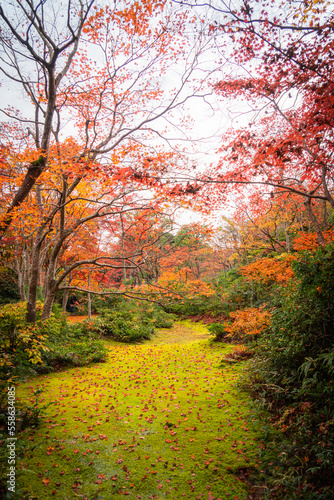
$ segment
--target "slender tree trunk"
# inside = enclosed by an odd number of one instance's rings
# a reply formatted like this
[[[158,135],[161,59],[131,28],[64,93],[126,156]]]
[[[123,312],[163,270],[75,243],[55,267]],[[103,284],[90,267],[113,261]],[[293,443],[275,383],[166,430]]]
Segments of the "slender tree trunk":
[[[305,205],[310,220],[317,235],[318,243],[323,247],[326,243],[318,220],[312,209],[311,202],[310,198],[307,198],[305,202],[304,201]]]
[[[37,292],[39,283],[40,271],[40,260],[41,248],[43,240],[43,227],[39,227],[37,231],[36,240],[35,239],[32,255],[30,278],[28,293],[27,306],[27,314],[26,318],[28,323],[35,323],[36,319],[36,310]]]
[[[198,263],[198,259],[199,258],[195,257],[195,261],[196,273],[196,279],[200,280],[201,273],[200,266],[199,261]]]
[[[46,320],[47,319],[51,316],[52,308],[55,298],[57,290],[56,286],[55,285],[55,280],[51,280],[53,282],[48,284],[48,292],[46,297],[45,300],[42,313],[42,318],[41,316],[42,321]]]
[[[289,232],[286,222],[285,224],[285,229],[286,245],[286,250],[289,254],[291,251],[291,246]]]
[[[45,301],[42,313],[42,320],[48,319],[50,316],[52,311],[52,307],[58,288],[55,278],[58,259],[62,246],[67,237],[70,233],[65,230],[65,224],[66,214],[65,207],[68,191],[67,177],[63,176],[63,190],[59,199],[58,205],[60,209],[60,224],[58,241],[55,242],[53,249],[50,255],[47,269],[45,275]]]
[[[28,260],[27,247],[26,242],[25,242],[22,253],[22,296],[24,301],[28,300],[27,299],[26,294],[26,287],[28,284]]]
[[[15,240],[15,255],[14,257],[16,273],[17,273],[18,285],[18,289],[21,301],[26,301],[26,297],[24,283],[25,285],[25,266],[24,249],[22,249],[22,252],[21,259],[19,259],[19,246],[17,240]]]
[[[126,283],[127,278],[127,274],[125,260],[125,247],[124,243],[125,237],[124,223],[122,214],[120,214],[121,226],[122,233],[121,234],[121,240],[122,256],[123,276],[123,283]]]
[[[328,222],[327,204],[326,200],[323,200],[323,226],[326,230]]]
[[[54,248],[52,252],[50,257],[48,266],[45,277],[45,300],[42,313],[42,320],[48,319],[50,316],[52,311],[52,307],[58,288],[56,285],[55,275],[57,262],[62,243],[58,241],[58,243]]]
[[[62,302],[62,311],[65,313],[67,309],[67,306],[69,294],[69,290],[67,289],[65,290],[64,290]]]
[[[326,177],[327,170],[325,166],[326,165],[323,165],[322,170],[322,182],[325,195],[327,199],[333,208],[334,208],[334,200],[328,188]]]
[[[91,318],[91,294],[92,293],[88,292],[88,319],[90,322]],[[88,290],[90,290],[90,272],[88,275]]]
[[[67,289],[65,289],[63,294],[62,305],[62,310],[65,314],[67,307],[68,300],[69,294],[69,290]],[[71,278],[70,273],[65,279],[65,284],[69,284],[71,280]],[[66,269],[66,264],[64,267],[65,271]]]
[[[42,225],[37,229],[36,236],[33,246],[30,274],[30,279],[28,292],[27,309],[27,314],[26,318],[28,323],[35,323],[36,319],[36,309],[37,293],[39,284],[41,268],[41,253],[42,245],[46,235],[45,227]],[[39,208],[39,212],[42,213],[42,204],[41,187],[37,184],[36,191],[36,200]]]

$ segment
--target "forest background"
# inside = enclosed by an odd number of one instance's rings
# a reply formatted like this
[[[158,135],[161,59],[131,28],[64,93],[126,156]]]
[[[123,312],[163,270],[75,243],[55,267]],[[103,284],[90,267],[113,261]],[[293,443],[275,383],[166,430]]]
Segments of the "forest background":
[[[248,387],[258,401],[272,411],[272,423],[281,431],[281,439],[272,443],[278,448],[282,467],[273,473],[273,493],[291,498],[332,498],[333,490],[333,276],[334,205],[333,190],[333,4],[324,0],[298,2],[237,2],[233,8],[226,2],[151,1],[106,3],[93,0],[77,0],[54,4],[27,0],[0,6],[2,84],[7,101],[2,105],[0,174],[1,206],[1,370],[3,383],[32,369],[42,372],[79,361],[73,343],[70,356],[62,347],[69,333],[61,311],[66,312],[69,295],[74,290],[83,313],[100,315],[77,329],[83,363],[105,354],[99,337],[92,343],[90,335],[109,336],[122,341],[138,341],[151,335],[155,326],[172,322],[171,314],[206,320],[216,341],[241,341],[247,346],[235,356],[250,357]],[[195,212],[194,222],[181,222]]]

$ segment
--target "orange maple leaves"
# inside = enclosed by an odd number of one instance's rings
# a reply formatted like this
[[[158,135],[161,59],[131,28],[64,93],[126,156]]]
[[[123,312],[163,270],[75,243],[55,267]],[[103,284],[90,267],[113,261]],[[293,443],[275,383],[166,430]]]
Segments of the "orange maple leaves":
[[[265,257],[241,268],[242,275],[252,280],[268,284],[271,282],[275,282],[281,284],[286,284],[294,277],[294,273],[291,267],[291,263],[297,258],[291,254],[281,254],[280,256],[271,258]]]
[[[247,308],[229,313],[230,318],[234,321],[231,323],[224,323],[224,328],[227,333],[227,336],[239,339],[243,339],[246,336],[257,336],[265,330],[269,328],[271,315],[270,311],[264,309],[264,305],[258,308]]]
[[[299,232],[297,236],[293,239],[293,246],[296,251],[306,250],[307,251],[313,251],[320,246],[318,241],[316,233],[312,232],[313,233],[305,233]],[[325,240],[327,244],[334,241],[334,231],[329,229],[329,230],[322,232]]]

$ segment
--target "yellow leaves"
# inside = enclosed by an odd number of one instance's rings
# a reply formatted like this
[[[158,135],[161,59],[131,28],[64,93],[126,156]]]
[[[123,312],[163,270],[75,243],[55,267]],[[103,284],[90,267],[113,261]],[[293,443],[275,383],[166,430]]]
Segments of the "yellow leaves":
[[[46,336],[42,335],[38,326],[26,323],[25,317],[26,315],[26,302],[21,302],[16,304],[8,304],[2,307],[0,313],[0,324],[4,343],[9,345],[12,353],[1,358],[0,365],[7,366],[12,366],[15,361],[15,356],[20,356],[23,351],[28,354],[29,363],[37,364],[42,362],[41,355],[41,350],[48,350],[45,343]],[[36,312],[40,314],[42,306],[41,303],[37,302]]]
[[[332,8],[332,3],[328,0],[314,0],[306,2],[302,2],[299,7],[293,6],[295,12],[293,18],[304,24],[308,23],[309,27],[313,27],[315,23],[319,20],[319,15],[321,12],[325,12],[329,9],[331,12]]]
[[[0,368],[6,368],[4,369],[10,368],[15,366],[11,360],[10,356],[6,353],[1,353],[0,358]]]

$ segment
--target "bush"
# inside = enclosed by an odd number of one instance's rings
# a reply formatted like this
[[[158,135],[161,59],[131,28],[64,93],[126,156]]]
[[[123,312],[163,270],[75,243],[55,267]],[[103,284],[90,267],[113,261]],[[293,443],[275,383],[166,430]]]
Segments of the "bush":
[[[211,335],[214,335],[214,341],[223,341],[226,337],[226,333],[224,324],[218,323],[212,323],[207,327]]]
[[[174,316],[163,311],[163,310],[160,309],[155,312],[153,319],[154,326],[157,328],[172,328],[172,327],[174,323]]]
[[[0,267],[0,304],[5,304],[7,303],[19,301],[20,299],[17,282],[17,278],[12,270],[8,268],[4,267]]]
[[[37,323],[33,325],[26,322],[26,303],[8,304],[0,308],[0,327],[3,339],[0,348],[0,380],[15,376],[22,376],[36,372],[43,373],[66,365],[81,366],[92,362],[105,361],[107,351],[102,341],[93,338],[93,333],[84,325],[67,325],[65,316],[58,310],[42,323],[38,321],[42,308],[42,304],[37,302]]]
[[[92,322],[90,329],[95,333],[107,338],[111,338],[117,341],[124,342],[139,342],[146,339],[150,339],[154,331],[153,325],[136,322],[130,319],[125,319],[126,314],[124,313],[115,312],[97,319]]]
[[[303,253],[292,266],[297,278],[281,294],[273,313],[271,330],[261,336],[257,346],[258,357],[252,372],[254,394],[268,403],[274,412],[273,421],[277,427],[287,438],[278,451],[282,467],[275,480],[289,498],[296,498],[302,494],[304,498],[317,498],[330,499],[334,497],[334,454],[333,450],[334,438],[334,390],[333,377],[334,355],[334,247],[330,245],[313,253]],[[284,473],[289,466],[289,481]]]
[[[42,355],[43,364],[35,369],[39,372],[43,373],[66,366],[82,366],[96,362],[105,362],[108,352],[108,351],[104,343],[100,340],[77,340],[66,342],[66,346],[62,343],[53,345],[51,349]]]
[[[107,338],[111,338],[117,341],[124,342],[139,342],[150,339],[156,328],[168,328],[173,327],[174,317],[162,310],[158,305],[147,302],[123,299],[118,301],[113,301],[114,307],[106,308],[100,308],[100,317],[80,326],[81,331],[85,330],[89,334],[93,333]]]
[[[150,325],[156,328],[172,328],[174,321],[174,315],[170,314],[166,312],[158,305],[147,302],[141,302],[129,301],[130,311],[126,311],[132,313],[132,319],[135,321],[139,321],[145,324]]]
[[[224,324],[226,335],[234,340],[248,341],[261,334],[270,327],[271,312],[264,310],[264,305],[259,308],[246,308],[242,310],[231,312],[229,315],[232,320],[232,322]]]
[[[232,321],[227,321],[221,324],[219,323],[214,323],[208,326],[209,332],[215,336],[214,341],[241,341],[246,342],[263,333],[270,325],[270,312],[264,310],[264,306],[257,308],[248,308],[238,311],[230,312],[229,315]]]
[[[7,371],[11,373],[16,373],[28,371],[32,366],[41,362],[41,353],[48,349],[46,342],[47,337],[46,333],[39,328],[38,325],[29,324],[26,320],[26,303],[20,302],[13,304],[6,304],[0,308],[0,328],[2,336],[2,342],[0,346],[0,370],[3,374]],[[41,303],[37,303],[37,315],[41,313],[42,306]]]

